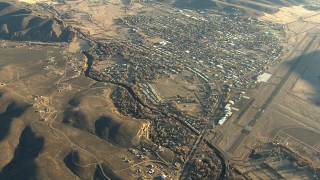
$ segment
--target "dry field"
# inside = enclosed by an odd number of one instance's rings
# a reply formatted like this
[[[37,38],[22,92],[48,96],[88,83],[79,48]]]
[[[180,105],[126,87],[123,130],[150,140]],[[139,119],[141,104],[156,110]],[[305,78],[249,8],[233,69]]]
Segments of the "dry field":
[[[121,115],[114,105],[109,95],[117,88],[113,85],[100,84],[82,75],[86,65],[86,58],[76,53],[80,50],[89,48],[88,43],[78,39],[66,47],[53,46],[27,45],[23,43],[10,43],[4,42],[0,51],[1,55],[0,68],[0,120],[5,122],[0,128],[0,149],[5,149],[0,158],[0,178],[11,179],[19,179],[17,172],[11,169],[27,168],[26,175],[31,176],[36,175],[44,179],[51,177],[58,179],[98,179],[102,177],[99,170],[104,169],[113,180],[121,176],[124,180],[138,177],[133,173],[138,167],[144,171],[149,163],[157,164],[156,170],[163,162],[153,155],[148,155],[142,162],[136,154],[128,151],[127,146],[131,146],[139,143],[140,137],[147,133],[148,125],[147,121]],[[274,85],[270,84],[263,91],[251,95],[257,99],[236,125],[231,121],[227,122],[223,128],[223,133],[217,141],[218,146],[224,151],[229,151],[228,156],[234,159],[243,160],[247,158],[253,148],[260,144],[266,143],[278,138],[280,132],[289,137],[285,143],[289,141],[293,149],[299,147],[295,144],[306,144],[315,149],[319,148],[319,134],[304,131],[303,128],[311,128],[315,133],[320,130],[320,111],[317,105],[320,92],[319,87],[314,84],[319,84],[319,53],[313,53],[319,50],[319,35],[315,42],[303,58],[306,58],[287,81],[248,135],[243,130],[262,105],[268,93],[274,90]],[[116,25],[116,19],[145,10],[153,14],[152,8],[148,9],[136,2],[129,8],[122,0],[98,1],[82,1],[68,1],[64,4],[54,6],[58,11],[71,15],[65,22],[97,39],[126,40],[128,31]],[[266,14],[260,19],[283,24],[286,28],[288,41],[284,43],[287,51],[298,48],[287,61],[292,61],[300,55],[311,38],[310,34],[319,32],[320,12],[306,10],[301,6],[281,8],[277,14]],[[169,102],[175,99],[178,95],[191,98],[196,98],[192,91],[201,92],[202,85],[189,82],[198,82],[187,79],[191,76],[187,71],[177,75],[159,79],[151,85],[164,101]],[[271,167],[281,169],[276,172],[263,166],[247,170],[254,177],[263,179],[269,177],[279,178],[279,174],[287,178],[309,178],[309,173],[298,174],[288,164],[286,160]],[[278,82],[286,73],[289,69],[289,64],[282,63],[272,72]],[[181,110],[194,113],[199,111],[199,103],[182,103],[177,105]],[[101,61],[96,64],[99,70],[112,65],[107,62]],[[110,63],[122,63],[116,56]],[[24,161],[32,162],[29,168],[25,167]],[[241,142],[237,145],[238,137],[245,137]],[[298,153],[303,154],[304,149],[296,149]],[[295,126],[295,130],[283,129]],[[308,37],[299,45],[300,39]],[[33,146],[27,146],[33,142],[38,142]],[[27,2],[34,4],[37,0]],[[275,71],[281,67],[281,71]]]
[[[179,95],[188,99],[193,99],[197,101],[195,102],[180,102],[176,103],[177,108],[181,111],[187,113],[193,114],[194,115],[200,113],[201,109],[201,105],[197,99],[193,91],[198,91],[201,89],[200,84],[195,84],[190,82],[190,79],[192,75],[188,72],[183,72],[177,75],[173,75],[169,78],[163,78],[159,79],[154,83],[152,85],[157,94],[159,95],[164,102],[177,102],[176,100]],[[201,99],[201,95],[199,92],[198,95]]]
[[[128,4],[124,3],[124,1],[119,0],[97,1],[79,1],[68,1],[63,5],[55,6],[56,9],[62,12],[71,14],[71,17],[65,20],[66,23],[71,25],[75,28],[79,28],[82,32],[86,32],[96,39],[107,39],[111,40],[120,39],[125,39],[129,29],[124,29],[116,25],[116,20],[125,16],[132,15],[136,14],[138,10],[142,8],[142,5],[138,3],[135,3],[129,8]]]
[[[296,6],[284,7],[280,8],[279,12],[272,14],[265,13],[264,16],[260,17],[261,20],[270,21],[277,23],[284,24],[292,23],[293,22],[301,20],[299,19],[303,19],[307,18],[312,17],[314,21],[315,20],[320,20],[316,18],[320,18],[319,15],[318,17],[319,12],[306,9],[301,5],[300,6]]]

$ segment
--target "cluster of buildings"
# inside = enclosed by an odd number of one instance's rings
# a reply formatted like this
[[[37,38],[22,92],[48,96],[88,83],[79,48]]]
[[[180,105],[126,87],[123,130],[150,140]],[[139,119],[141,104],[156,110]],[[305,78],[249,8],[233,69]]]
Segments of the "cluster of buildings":
[[[201,73],[201,71],[199,69],[187,67],[188,70],[198,76],[203,80],[208,83],[209,83],[211,79],[206,75]]]
[[[246,17],[239,17],[217,14],[213,15],[196,13],[188,10],[180,10],[172,13],[169,13],[165,16],[145,15],[130,16],[123,19],[124,24],[129,27],[138,29],[142,35],[135,35],[138,33],[133,33],[135,38],[140,38],[139,42],[135,46],[142,44],[155,48],[157,54],[159,50],[164,53],[158,53],[162,57],[166,56],[166,59],[172,59],[171,63],[175,63],[179,70],[187,69],[200,76],[206,81],[210,82],[210,78],[214,78],[223,82],[229,83],[238,88],[248,88],[250,84],[255,83],[253,77],[261,74],[268,69],[267,64],[277,59],[280,54],[282,49],[276,36],[282,33],[282,27],[252,18]]]
[[[157,104],[162,102],[161,97],[160,97],[149,83],[143,83],[140,88],[141,91],[153,104]]]
[[[219,125],[223,125],[228,119],[228,118],[232,116],[233,112],[232,111],[232,105],[234,105],[234,102],[232,101],[230,101],[225,105],[224,110],[224,116],[222,117],[221,118],[218,122]]]
[[[103,68],[100,64],[98,69],[95,63],[92,70],[96,70],[95,74],[100,74],[101,79],[108,79],[111,81],[124,83],[141,82],[152,82],[161,77],[167,77],[170,72],[175,73],[180,72],[179,68],[177,67],[176,63],[174,63],[172,58],[166,57],[155,51],[153,47],[149,47],[144,45],[139,46],[131,42],[124,42],[120,43],[110,43],[95,50],[90,54],[99,61],[110,61],[111,66],[107,65]],[[119,56],[121,59],[120,61]]]
[[[128,41],[101,44],[90,53],[96,61],[103,61],[111,63],[100,63],[99,66],[94,64],[91,72],[97,78],[113,82],[127,84],[136,84],[138,93],[142,95],[168,117],[154,117],[153,128],[150,134],[152,141],[169,149],[185,158],[190,144],[195,138],[184,135],[193,132],[194,136],[200,134],[206,122],[186,115],[176,109],[160,97],[151,85],[161,78],[169,78],[173,75],[179,75],[187,71],[197,78],[190,79],[190,84],[200,84],[198,101],[202,104],[203,112],[202,118],[208,115],[211,117],[217,115],[220,117],[213,117],[221,125],[225,123],[232,114],[232,97],[227,97],[231,94],[237,94],[256,82],[255,77],[265,72],[268,68],[268,64],[276,60],[281,52],[282,48],[276,35],[282,33],[282,29],[275,25],[244,16],[240,17],[219,14],[199,13],[186,10],[173,11],[160,16],[155,13],[142,13],[121,19],[121,26],[128,29]],[[222,108],[218,108],[224,103],[230,101]]]
[[[128,41],[120,42],[114,42],[102,45],[95,49],[91,54],[101,62],[111,62],[104,67],[93,66],[94,75],[101,79],[108,79],[108,81],[129,84],[134,83],[139,85],[141,93],[154,104],[160,104],[164,102],[148,84],[156,82],[159,78],[167,78],[185,71],[188,71],[200,78],[201,83],[207,84],[204,91],[207,91],[206,98],[207,101],[213,101],[217,99],[209,96],[213,93],[211,84],[215,83],[215,87],[219,86],[228,85],[230,91],[238,92],[248,88],[253,84],[257,82],[256,77],[264,73],[268,68],[268,64],[277,59],[281,53],[282,48],[276,35],[283,33],[281,27],[249,17],[230,16],[221,14],[199,13],[188,10],[180,10],[168,9],[171,11],[165,15],[157,16],[155,11],[153,14],[143,13],[121,19],[122,26],[129,29]],[[209,102],[206,104],[213,104],[213,102]],[[193,84],[200,83],[199,81]]]
[[[237,94],[257,82],[255,78],[267,71],[268,65],[277,60],[282,50],[277,35],[281,35],[282,29],[276,25],[243,16],[239,17],[219,14],[199,13],[187,10],[176,10],[172,9],[165,15],[157,15],[156,8],[154,13],[138,13],[138,15],[129,16],[119,20],[121,26],[128,29],[127,41],[101,44],[90,53],[96,60],[110,62],[94,64],[91,72],[97,79],[136,86],[137,94],[145,97],[159,111],[153,114],[150,138],[154,143],[168,148],[177,155],[177,162],[184,163],[193,143],[198,135],[200,135],[205,126],[211,119],[206,119],[206,117],[212,118],[222,125],[231,117],[234,102],[231,94]],[[159,78],[173,78],[184,74],[191,74],[187,82],[194,85],[200,84],[197,89],[192,98],[181,96],[169,103],[154,90],[151,84],[156,83]],[[201,103],[202,111],[198,118],[194,118],[183,112],[179,112],[172,104],[179,99],[188,102],[195,101]],[[159,8],[162,12],[164,7]]]
[[[177,154],[179,154],[183,157],[181,161],[186,157],[189,150],[192,146],[194,144],[192,143],[196,137],[192,134],[190,136],[186,136],[186,134],[190,134],[190,130],[187,129],[187,128],[177,121],[171,118],[161,117],[159,117],[155,122],[154,120],[154,125],[152,131],[155,133],[150,134],[150,137],[155,143],[168,148]]]
[[[199,77],[203,82],[208,84],[213,82],[218,86],[228,85],[231,91],[234,90],[239,91],[249,87],[256,81],[253,77],[263,73],[267,68],[268,64],[277,59],[281,51],[281,47],[275,35],[282,33],[282,29],[276,25],[260,21],[254,18],[205,13],[199,13],[187,10],[175,10],[170,9],[171,12],[164,15],[158,16],[157,12],[151,13],[141,13],[137,15],[126,17],[122,19],[122,26],[131,30],[129,34],[128,41],[122,42],[116,42],[105,44],[94,50],[91,54],[100,61],[110,61],[109,65],[102,68],[93,68],[95,75],[102,79],[107,79],[110,81],[129,84],[134,83],[139,84],[140,90],[149,100],[156,104],[162,101],[155,91],[150,87],[149,83],[153,82],[160,78],[166,78],[172,74],[178,74],[184,71],[188,71]],[[209,91],[211,87],[204,90]],[[121,57],[120,61],[117,57]]]

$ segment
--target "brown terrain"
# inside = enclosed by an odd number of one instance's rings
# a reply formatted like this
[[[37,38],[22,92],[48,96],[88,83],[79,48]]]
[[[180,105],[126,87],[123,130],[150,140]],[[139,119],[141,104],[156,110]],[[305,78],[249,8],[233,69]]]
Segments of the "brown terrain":
[[[162,178],[162,171],[171,179],[185,178],[181,164],[191,155],[184,151],[193,149],[187,146],[198,142],[191,130],[183,126],[176,116],[167,116],[163,122],[151,121],[150,118],[168,115],[151,108],[140,99],[133,95],[137,87],[92,77],[90,64],[92,60],[89,53],[103,40],[110,42],[121,40],[128,40],[128,29],[118,26],[116,20],[125,16],[141,13],[142,11],[153,12],[151,8],[135,2],[128,8],[130,1],[111,0],[101,6],[89,1],[76,1],[57,6],[50,13],[42,8],[50,3],[46,2],[35,5],[17,2],[0,2],[0,110],[0,179],[136,179],[140,177],[138,170],[142,172],[145,179]],[[177,7],[203,9],[204,6],[211,9],[229,11],[233,8],[240,8],[250,15],[265,14],[259,19],[284,25],[288,41],[283,43],[285,50],[284,61],[270,70],[272,82],[263,84],[258,88],[249,90],[248,96],[256,99],[241,116],[236,113],[225,125],[213,128],[207,138],[201,133],[198,137],[204,137],[206,144],[200,144],[197,153],[205,157],[193,160],[189,167],[190,174],[195,176],[204,169],[211,169],[210,177],[218,178],[217,172],[223,172],[221,158],[224,158],[229,169],[226,175],[231,179],[314,179],[314,174],[319,173],[320,156],[319,109],[320,100],[319,73],[319,36],[314,34],[319,32],[319,13],[299,6],[304,0],[280,0],[202,1],[203,5],[195,0],[164,1]],[[170,79],[162,79],[153,83],[156,92],[158,91],[164,102],[171,100],[182,94],[197,99],[197,94],[189,93],[200,88],[177,75]],[[159,146],[152,130],[156,130],[162,123],[168,126],[160,130],[170,134],[177,128],[181,136],[188,136],[188,142],[183,143],[183,151],[165,147]],[[200,113],[200,100],[186,104],[175,104],[179,111],[193,115]],[[280,83],[283,83],[268,107],[264,108],[256,123],[252,121],[263,104]],[[96,63],[99,70],[118,63],[119,59],[116,55],[110,64]],[[292,69],[293,73],[286,77],[292,63],[298,62],[299,66]],[[252,160],[257,154],[262,155],[262,160]],[[151,169],[158,170],[155,174],[146,173]],[[220,161],[216,156],[218,150],[221,155]],[[162,149],[162,151],[152,151],[148,149]],[[309,61],[298,61],[299,57]],[[167,92],[170,87],[175,90]],[[285,76],[287,81],[281,81]]]
[[[33,13],[29,10],[22,8],[20,8],[12,4],[4,2],[0,2],[0,34],[1,38],[5,39],[16,40],[33,40],[59,42],[68,41],[73,39],[74,35],[71,28],[66,26],[63,22],[57,19],[42,18]]]
[[[116,86],[99,84],[80,73],[86,67],[85,56],[73,52],[82,47],[88,47],[85,41],[73,39],[74,34],[72,29],[63,24],[59,20],[39,17],[29,10],[8,3],[0,2],[0,10],[1,38],[13,40],[24,40],[25,44],[2,40],[1,45],[0,80],[1,84],[0,99],[0,147],[1,151],[0,164],[0,179],[101,179],[120,176],[112,173],[113,170],[127,168],[128,164],[121,161],[121,157],[127,154],[122,147],[131,147],[139,144],[140,138],[148,127],[148,121],[134,119],[120,114],[114,106],[109,94],[116,90]],[[48,41],[54,41],[62,43],[44,43]],[[68,44],[72,39],[74,43]],[[123,179],[127,175],[121,175]]]
[[[178,7],[196,9],[211,9],[220,11],[233,12],[241,11],[240,12],[251,15],[261,15],[264,13],[274,13],[279,11],[279,8],[286,6],[293,6],[300,5],[304,3],[309,3],[312,1],[304,0],[249,0],[175,0],[174,5]]]

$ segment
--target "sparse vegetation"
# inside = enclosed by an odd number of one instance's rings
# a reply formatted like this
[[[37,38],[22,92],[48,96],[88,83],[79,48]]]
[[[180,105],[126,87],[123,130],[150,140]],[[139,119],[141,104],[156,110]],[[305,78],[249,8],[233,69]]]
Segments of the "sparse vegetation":
[[[318,5],[306,0],[256,0],[156,0],[49,1],[35,0],[23,0],[27,2],[0,2],[0,103],[0,179],[179,179],[279,179],[291,177],[305,179],[320,179],[319,154],[319,135],[316,130],[302,129],[311,126],[315,129],[319,128],[319,88],[318,37],[319,27]],[[265,83],[257,81],[263,73],[272,76]],[[286,55],[285,63],[281,63],[282,54]],[[304,51],[308,52],[318,50],[303,56]],[[269,13],[262,17],[255,16]]]

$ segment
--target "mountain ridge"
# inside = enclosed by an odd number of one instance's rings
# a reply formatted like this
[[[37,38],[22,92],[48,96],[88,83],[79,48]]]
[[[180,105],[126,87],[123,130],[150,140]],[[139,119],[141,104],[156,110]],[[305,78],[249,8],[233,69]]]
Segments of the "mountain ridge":
[[[71,27],[67,26],[59,20],[54,18],[46,18],[40,17],[34,14],[31,10],[25,9],[16,5],[4,2],[0,2],[0,39],[21,40],[41,41],[50,42],[67,42],[72,40],[75,36],[73,31]]]

